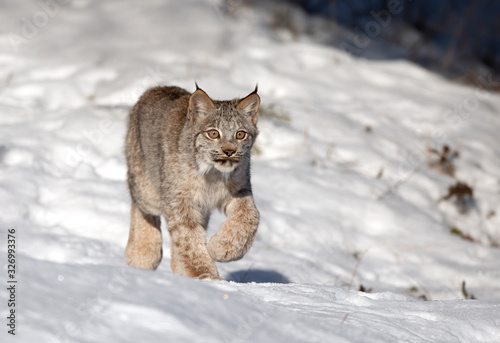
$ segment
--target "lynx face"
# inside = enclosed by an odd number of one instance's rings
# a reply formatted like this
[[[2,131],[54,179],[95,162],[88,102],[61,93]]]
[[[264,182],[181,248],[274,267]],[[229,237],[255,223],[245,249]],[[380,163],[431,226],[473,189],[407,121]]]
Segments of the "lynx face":
[[[258,132],[256,127],[258,107],[260,103],[258,95],[253,93],[241,100],[225,101],[212,101],[202,90],[198,90],[191,96],[189,113],[192,124],[196,130],[195,146],[198,153],[197,158],[200,173],[204,174],[214,168],[224,173],[229,173],[242,163],[248,164],[250,157],[250,152]]]

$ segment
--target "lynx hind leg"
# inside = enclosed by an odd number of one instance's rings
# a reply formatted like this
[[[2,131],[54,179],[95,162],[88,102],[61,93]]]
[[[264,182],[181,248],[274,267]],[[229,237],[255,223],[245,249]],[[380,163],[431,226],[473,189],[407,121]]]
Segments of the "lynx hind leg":
[[[133,267],[152,270],[156,269],[161,261],[162,257],[162,245],[161,224],[160,217],[143,213],[134,202],[132,202],[131,211],[131,223],[128,243],[125,252],[125,259],[128,264]]]

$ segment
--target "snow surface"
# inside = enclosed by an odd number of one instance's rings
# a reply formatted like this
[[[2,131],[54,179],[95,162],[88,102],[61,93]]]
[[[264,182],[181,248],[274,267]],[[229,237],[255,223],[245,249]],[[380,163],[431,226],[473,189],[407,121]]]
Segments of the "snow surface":
[[[0,43],[0,199],[0,234],[4,243],[10,227],[17,231],[17,331],[13,338],[3,324],[2,342],[500,342],[500,205],[499,95],[449,82],[404,60],[371,61],[355,59],[333,46],[318,45],[313,38],[267,29],[272,13],[234,1],[224,8],[218,1],[106,1],[72,0],[44,11],[39,1],[7,1],[0,5],[3,27]],[[253,187],[262,222],[254,246],[241,261],[217,265],[226,282],[204,282],[173,275],[169,265],[169,236],[165,235],[164,260],[156,272],[128,268],[122,258],[128,235],[130,201],[127,188],[123,146],[128,110],[148,86],[171,83],[194,91],[194,80],[216,100],[247,95],[258,81],[263,106],[271,106],[290,121],[261,117],[258,150],[253,163]],[[455,179],[427,166],[427,146],[440,149],[444,143],[459,151]],[[461,215],[452,201],[440,200],[458,179],[473,186],[475,202],[469,212]],[[215,233],[225,218],[217,213],[210,223],[209,236]],[[7,291],[0,292],[2,317],[7,317]],[[481,300],[465,300],[460,287],[465,280],[467,292]],[[458,228],[469,240],[450,233],[452,227]],[[2,256],[6,256],[7,244],[1,243]],[[358,292],[361,286],[372,293]],[[26,21],[39,24],[28,28]]]

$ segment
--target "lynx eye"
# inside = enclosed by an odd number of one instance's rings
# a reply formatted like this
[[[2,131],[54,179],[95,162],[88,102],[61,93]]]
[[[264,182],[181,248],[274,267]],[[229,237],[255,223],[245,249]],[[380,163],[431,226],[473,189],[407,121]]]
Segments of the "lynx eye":
[[[208,129],[207,134],[210,139],[218,139],[220,136],[219,132],[216,130],[209,130]]]
[[[243,131],[238,131],[236,134],[236,139],[241,140],[245,139],[247,135],[247,133]]]

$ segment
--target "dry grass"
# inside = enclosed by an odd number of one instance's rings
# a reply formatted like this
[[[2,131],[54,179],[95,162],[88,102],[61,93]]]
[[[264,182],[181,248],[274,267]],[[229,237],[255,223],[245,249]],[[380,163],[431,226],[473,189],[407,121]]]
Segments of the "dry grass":
[[[433,148],[427,148],[429,154],[427,162],[428,166],[442,173],[454,178],[456,169],[454,163],[455,160],[459,157],[459,153],[457,150],[453,150],[447,145],[443,145],[442,149],[438,150]]]

